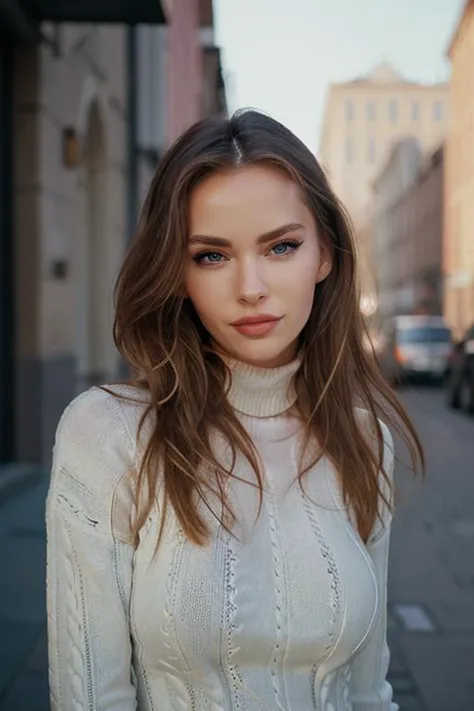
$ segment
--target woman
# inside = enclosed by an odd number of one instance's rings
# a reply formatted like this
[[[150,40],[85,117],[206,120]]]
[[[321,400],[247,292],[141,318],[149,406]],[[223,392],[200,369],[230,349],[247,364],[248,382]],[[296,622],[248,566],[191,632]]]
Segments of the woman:
[[[410,448],[415,466],[424,459],[415,432],[362,344],[364,327],[359,308],[354,244],[349,225],[314,156],[288,129],[262,114],[248,110],[233,117],[204,120],[188,130],[161,160],[144,206],[135,238],[116,284],[115,344],[135,376],[131,384],[89,389],[68,407],[58,427],[47,513],[50,680],[53,709],[103,711],[155,710],[270,711],[384,711],[396,708],[386,676],[389,656],[386,644],[386,580],[392,501],[393,444],[384,420],[398,425]]]

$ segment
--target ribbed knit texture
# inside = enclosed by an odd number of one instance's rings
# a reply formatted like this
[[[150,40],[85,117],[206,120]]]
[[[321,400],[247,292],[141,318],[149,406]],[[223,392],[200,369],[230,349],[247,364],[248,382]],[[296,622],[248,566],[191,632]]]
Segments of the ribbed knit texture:
[[[272,368],[264,368],[241,363],[232,359],[225,360],[232,373],[232,378],[228,398],[237,412],[259,418],[276,416],[286,412],[296,401],[296,394],[293,384],[294,376],[300,364],[300,359],[296,359],[284,366]]]
[[[160,548],[155,552],[160,522],[160,505],[156,506],[142,530],[136,549],[130,532],[134,509],[134,473],[139,465],[136,432],[143,410],[138,391],[120,386],[116,391],[138,399],[134,404],[94,388],[80,396],[65,411],[58,428],[50,490],[47,503],[48,558],[47,585],[50,678],[52,711],[69,711],[395,711],[391,688],[385,680],[389,657],[386,642],[386,588],[390,519],[387,515],[364,547],[343,505],[337,474],[325,457],[307,473],[303,492],[296,480],[302,440],[301,424],[290,412],[295,400],[293,381],[299,360],[280,368],[262,369],[228,360],[233,379],[227,396],[253,439],[263,464],[264,488],[261,514],[254,473],[241,455],[236,462],[236,478],[228,481],[228,495],[238,521],[230,535],[203,503],[200,509],[210,528],[211,538],[203,548],[188,542],[171,511]],[[385,470],[393,472],[393,443],[385,425]],[[214,442],[216,455],[228,464],[229,450],[218,435]],[[208,505],[218,513],[217,503],[209,498]]]

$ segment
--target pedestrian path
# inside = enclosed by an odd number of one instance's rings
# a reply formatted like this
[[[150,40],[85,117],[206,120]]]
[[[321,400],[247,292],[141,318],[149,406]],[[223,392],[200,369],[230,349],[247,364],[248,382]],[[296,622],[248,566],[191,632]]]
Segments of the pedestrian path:
[[[45,538],[44,505],[48,482],[44,472],[38,470],[36,475],[25,478],[22,491],[16,486],[14,493],[11,488],[0,497],[0,569],[3,573],[0,585],[0,711],[49,711],[48,697],[45,607]]]
[[[462,414],[452,412],[446,406],[442,389],[413,388],[401,392],[401,396],[413,420],[424,445],[427,457],[427,476],[423,485],[409,486],[410,476],[400,461],[397,465],[396,475],[399,494],[396,517],[393,527],[389,574],[389,638],[392,655],[390,678],[401,711],[474,711],[474,420]],[[399,447],[400,459],[406,458]]]

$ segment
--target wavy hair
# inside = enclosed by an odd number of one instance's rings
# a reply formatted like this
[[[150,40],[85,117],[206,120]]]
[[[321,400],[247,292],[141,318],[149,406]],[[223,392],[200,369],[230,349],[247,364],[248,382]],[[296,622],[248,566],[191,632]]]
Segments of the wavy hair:
[[[344,502],[352,509],[361,538],[366,542],[380,513],[379,501],[392,508],[391,497],[386,495],[389,478],[383,467],[383,436],[378,417],[398,431],[408,447],[414,471],[425,466],[421,444],[405,411],[379,371],[374,354],[363,345],[368,333],[360,309],[355,241],[349,220],[315,157],[301,141],[279,122],[257,111],[247,110],[228,118],[216,117],[203,120],[189,128],[168,150],[159,163],[140,214],[137,230],[120,272],[115,290],[116,312],[113,335],[118,350],[132,372],[131,384],[147,392],[148,406],[140,423],[139,434],[147,417],[152,414],[152,426],[137,475],[137,514],[134,525],[136,537],[154,505],[158,484],[162,485],[164,506],[158,543],[163,533],[167,510],[171,505],[186,536],[195,543],[203,546],[211,533],[202,512],[203,503],[229,532],[235,520],[225,489],[230,477],[239,478],[236,469],[237,454],[244,454],[255,472],[261,507],[263,491],[261,467],[254,444],[226,399],[227,366],[211,348],[209,336],[184,292],[184,272],[187,253],[189,196],[195,187],[212,173],[247,164],[265,163],[283,169],[299,185],[303,199],[313,215],[320,237],[329,243],[334,259],[330,275],[316,286],[312,312],[300,336],[302,363],[295,377],[297,407],[306,424],[307,442],[315,438],[320,446],[318,457],[329,456],[340,478]],[[231,447],[232,463],[227,467],[217,458],[212,441],[217,431]],[[357,403],[369,412],[377,447],[372,441],[356,412]],[[298,473],[301,487],[309,466]],[[219,512],[208,503],[217,496]]]

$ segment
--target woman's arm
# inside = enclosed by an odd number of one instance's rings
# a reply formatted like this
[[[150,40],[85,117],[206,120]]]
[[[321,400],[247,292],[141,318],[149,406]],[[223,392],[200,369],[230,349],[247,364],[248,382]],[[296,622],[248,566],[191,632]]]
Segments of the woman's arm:
[[[399,706],[392,702],[392,688],[386,679],[390,657],[386,637],[387,616],[386,612],[387,602],[386,586],[387,580],[387,566],[390,534],[388,528],[377,541],[367,547],[375,568],[379,593],[380,607],[379,616],[368,640],[363,648],[354,658],[351,665],[352,670],[351,697],[353,711],[397,711]]]
[[[392,515],[382,503],[382,523],[377,521],[374,531],[366,547],[373,563],[379,595],[379,616],[366,643],[362,649],[354,658],[351,664],[352,675],[351,690],[351,700],[354,711],[398,711],[399,707],[392,700],[392,688],[386,679],[390,656],[386,639],[387,619],[387,582],[391,523]],[[392,437],[387,427],[380,422],[384,438],[384,467],[393,488],[394,472],[394,449]],[[385,480],[381,478],[381,486],[388,501],[393,501],[393,494]]]
[[[128,521],[120,521],[119,530],[114,530],[113,515],[117,497],[125,496],[124,478],[131,465],[133,447],[123,422],[120,402],[99,390],[93,389],[76,399],[64,413],[57,431],[50,488],[47,501],[47,586],[49,673],[52,711],[131,711],[136,709],[136,692],[131,680],[131,645],[128,616],[134,549],[128,531]],[[133,499],[130,495],[127,505],[130,512]],[[121,511],[127,511],[122,502]]]

